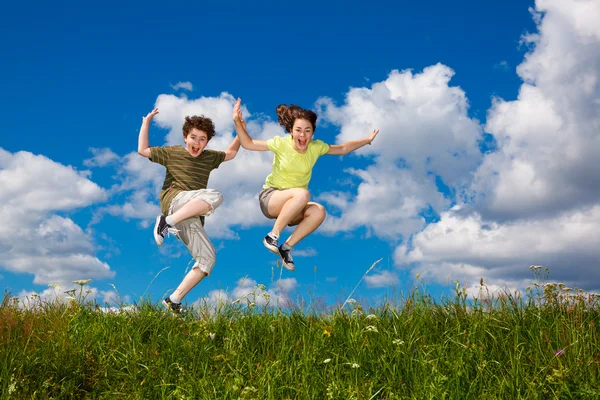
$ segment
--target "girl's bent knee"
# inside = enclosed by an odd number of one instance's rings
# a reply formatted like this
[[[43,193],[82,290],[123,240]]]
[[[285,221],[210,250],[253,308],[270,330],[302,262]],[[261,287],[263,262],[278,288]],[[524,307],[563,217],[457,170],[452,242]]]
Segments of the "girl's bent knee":
[[[310,192],[306,189],[302,189],[298,188],[299,189],[295,189],[294,196],[295,197],[299,199],[301,199],[307,203],[310,201],[311,196]]]

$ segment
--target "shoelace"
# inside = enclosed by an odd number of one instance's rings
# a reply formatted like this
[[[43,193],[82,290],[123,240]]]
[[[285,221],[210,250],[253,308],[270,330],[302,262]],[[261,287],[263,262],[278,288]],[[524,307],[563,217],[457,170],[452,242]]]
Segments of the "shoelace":
[[[176,234],[180,231],[174,227],[172,227],[167,224],[163,229],[161,232],[161,234],[164,238],[165,237],[169,234],[178,235]]]

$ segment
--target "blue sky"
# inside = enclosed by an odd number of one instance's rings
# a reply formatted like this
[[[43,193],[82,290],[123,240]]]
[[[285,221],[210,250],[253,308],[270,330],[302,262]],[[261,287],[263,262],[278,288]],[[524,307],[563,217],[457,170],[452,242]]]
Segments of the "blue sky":
[[[151,225],[158,210],[157,194],[165,172],[135,154],[141,117],[157,105],[161,112],[150,130],[151,145],[179,144],[183,116],[200,112],[215,119],[218,135],[208,146],[223,150],[232,138],[231,109],[236,98],[241,96],[252,136],[265,139],[284,132],[276,124],[275,106],[284,102],[318,110],[320,123],[315,136],[331,144],[365,137],[374,127],[382,130],[374,145],[345,157],[324,156],[316,165],[310,187],[314,199],[323,203],[330,214],[324,226],[296,247],[296,273],[274,271],[274,257],[260,244],[271,223],[260,214],[256,196],[269,170],[271,155],[241,151],[237,159],[220,167],[209,184],[225,194],[225,204],[207,220],[207,230],[219,251],[213,275],[191,292],[186,301],[218,297],[235,300],[260,282],[275,296],[342,302],[374,261],[383,258],[354,295],[372,304],[411,288],[418,273],[436,297],[450,293],[456,279],[475,294],[482,276],[492,290],[524,288],[531,279],[530,264],[549,266],[552,278],[589,290],[599,290],[597,229],[600,225],[599,134],[600,31],[596,23],[600,8],[592,1],[538,1],[465,1],[459,6],[440,1],[422,3],[383,2],[225,3],[109,3],[9,4],[0,16],[1,98],[0,183],[4,228],[0,229],[0,285],[14,296],[53,295],[52,282],[68,288],[72,280],[91,278],[92,297],[114,304],[114,285],[126,302],[148,294],[155,301],[179,284],[190,258],[184,247],[171,237],[160,250],[153,242]]]

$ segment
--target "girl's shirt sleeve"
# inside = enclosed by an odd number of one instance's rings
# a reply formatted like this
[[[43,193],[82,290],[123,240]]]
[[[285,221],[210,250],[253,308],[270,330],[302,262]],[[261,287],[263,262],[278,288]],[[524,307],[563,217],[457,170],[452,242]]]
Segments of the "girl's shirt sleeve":
[[[279,153],[283,138],[279,136],[276,136],[272,138],[267,140],[267,145],[270,151],[274,153]]]
[[[313,142],[315,146],[314,146],[319,156],[321,156],[325,154],[329,151],[330,147],[330,145],[320,140],[314,140]]]

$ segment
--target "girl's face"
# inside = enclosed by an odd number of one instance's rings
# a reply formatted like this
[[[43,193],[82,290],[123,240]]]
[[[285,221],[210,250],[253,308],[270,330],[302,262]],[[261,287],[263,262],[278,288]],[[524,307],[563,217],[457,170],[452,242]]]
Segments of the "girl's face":
[[[295,119],[291,134],[293,139],[293,143],[294,149],[300,153],[305,153],[307,149],[308,145],[312,139],[314,133],[312,125],[309,120],[301,119]]]
[[[201,153],[206,146],[208,142],[208,135],[203,131],[193,128],[189,133],[184,139],[186,145],[186,149],[192,157],[196,157],[201,154]]]

